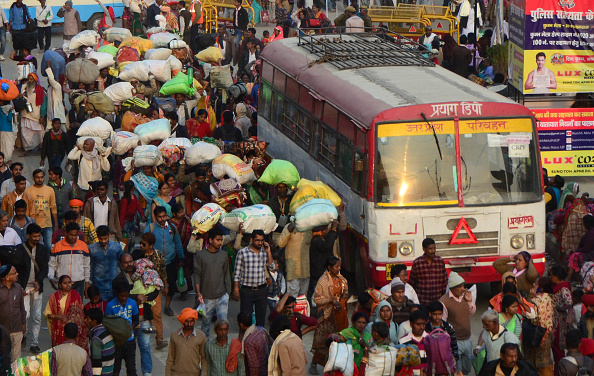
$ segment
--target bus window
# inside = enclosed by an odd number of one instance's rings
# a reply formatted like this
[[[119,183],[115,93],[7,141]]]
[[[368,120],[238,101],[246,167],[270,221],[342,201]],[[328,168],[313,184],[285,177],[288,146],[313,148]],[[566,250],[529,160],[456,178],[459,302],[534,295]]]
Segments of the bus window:
[[[336,162],[337,145],[336,132],[329,129],[325,123],[321,128],[320,157],[320,161],[334,173]]]
[[[275,68],[274,79],[274,87],[278,89],[283,93],[285,92],[285,85],[286,75],[279,70]]]
[[[294,140],[296,139],[297,127],[296,123],[297,119],[297,109],[295,105],[290,101],[286,101],[284,114],[283,119],[283,124],[284,126],[283,131],[290,139]]]
[[[271,113],[272,91],[271,87],[268,83],[262,82],[260,94],[260,101],[259,114],[265,118],[265,119],[270,120]]]
[[[277,93],[273,93],[273,97],[272,118],[272,124],[276,127],[282,129],[282,121],[284,110],[284,100],[282,96]]]
[[[355,134],[355,126],[353,122],[351,122],[350,118],[344,114],[342,112],[339,116],[338,125],[338,130],[339,134],[343,135],[348,138],[351,142],[354,142]]]
[[[361,194],[363,193],[364,172],[366,167],[364,154],[360,150],[355,150],[354,155],[354,160],[352,181],[351,188],[358,193]]]
[[[343,134],[339,134],[339,140],[336,172],[339,177],[350,185],[351,181],[353,166],[353,152],[354,152],[351,140],[347,139]]]
[[[311,118],[308,111],[304,111],[300,110],[299,112],[297,128],[297,134],[296,143],[300,146],[305,150],[309,152],[311,129]]]
[[[460,121],[460,132],[462,185],[465,206],[499,203],[510,203],[533,202],[540,200],[541,196],[538,166],[536,158],[536,144],[533,138],[531,119],[509,119],[487,120],[482,120]]]
[[[325,103],[324,108],[323,119],[322,119],[325,124],[335,130],[337,125],[338,119],[338,110],[332,106],[327,103]]]
[[[367,148],[366,133],[362,130],[357,127],[356,128],[356,135],[355,146],[361,150],[367,150]]]
[[[299,100],[299,85],[296,81],[289,77],[288,79],[287,77],[286,87],[286,91],[285,91],[287,96],[297,101]]]
[[[273,83],[273,79],[274,69],[271,65],[265,62],[263,62],[262,67],[262,80],[264,80],[271,84]]]
[[[314,111],[313,110],[313,102],[314,98],[309,94],[309,90],[302,86],[301,86],[299,90],[299,105],[307,111],[310,112]]]

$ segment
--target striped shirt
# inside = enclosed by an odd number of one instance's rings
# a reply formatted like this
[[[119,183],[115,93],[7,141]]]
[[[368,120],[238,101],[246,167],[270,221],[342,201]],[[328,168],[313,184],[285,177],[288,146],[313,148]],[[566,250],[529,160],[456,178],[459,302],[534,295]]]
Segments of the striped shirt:
[[[268,262],[268,253],[262,248],[258,253],[254,252],[251,245],[242,249],[237,253],[234,274],[234,281],[239,283],[244,286],[249,287],[256,287],[265,283],[266,279],[265,268]]]
[[[113,374],[115,354],[115,346],[113,338],[102,324],[100,324],[91,329],[90,334],[91,339],[90,342],[90,349],[89,349],[93,371],[93,375],[112,376]]]
[[[219,345],[216,340],[210,340],[206,343],[205,350],[205,354],[208,366],[209,376],[241,376],[245,375],[244,357],[239,354],[237,355],[238,361],[237,367],[234,372],[228,372],[226,368],[226,361],[229,354],[230,346],[230,340],[223,346]]]

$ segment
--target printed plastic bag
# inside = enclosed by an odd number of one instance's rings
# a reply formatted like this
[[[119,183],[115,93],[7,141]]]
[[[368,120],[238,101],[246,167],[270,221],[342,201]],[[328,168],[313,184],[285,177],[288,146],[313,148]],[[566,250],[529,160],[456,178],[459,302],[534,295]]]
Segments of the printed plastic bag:
[[[148,60],[167,60],[171,55],[171,50],[168,48],[155,48],[148,50],[145,54],[145,59]]]
[[[250,167],[238,157],[232,154],[223,154],[212,161],[212,171],[214,176],[218,179],[222,179],[225,175],[236,180],[241,184],[247,184],[255,179],[255,174],[251,167]]]
[[[225,89],[233,85],[233,80],[231,75],[230,66],[226,64],[225,66],[213,67],[210,70],[209,74],[212,86],[216,88]]]
[[[185,156],[186,162],[189,166],[193,166],[198,165],[204,163],[210,163],[218,157],[222,155],[219,147],[215,145],[206,142],[200,141],[188,148],[186,150]]]
[[[155,167],[159,165],[163,162],[160,150],[156,146],[152,145],[142,145],[144,146],[139,146],[134,149],[133,157],[134,159],[134,167],[142,167],[146,166]]]
[[[118,76],[119,79],[123,81],[129,81],[133,79],[140,81],[148,81],[149,79],[150,67],[140,61],[137,62],[132,62],[124,67],[121,72]]]
[[[31,375],[40,376],[51,376],[51,359],[53,352],[51,349],[39,354],[23,357],[16,359],[10,366],[10,375],[19,376],[27,376]],[[5,361],[9,362],[10,358]]]
[[[175,145],[164,145],[159,147],[164,163],[169,166],[173,164],[178,163],[183,157],[183,149]]]
[[[313,199],[298,207],[294,216],[294,220],[296,229],[301,232],[307,231],[315,227],[329,224],[334,220],[338,218],[338,213],[331,201],[324,199]]]
[[[96,31],[92,30],[84,30],[73,37],[70,42],[69,46],[70,50],[78,50],[78,48],[84,46],[91,47],[95,47],[98,43],[100,36]]]
[[[152,34],[150,37],[150,41],[151,41],[154,48],[167,48],[169,44],[170,41],[174,39],[178,39],[179,37],[178,35],[166,32],[167,33],[160,33]]]
[[[316,181],[312,181],[305,179],[301,179],[297,186],[298,190],[294,195],[291,201],[290,208],[290,213],[295,214],[297,208],[310,200],[315,198],[328,199],[336,206],[340,206],[341,202],[340,198],[332,189],[322,182]]]
[[[156,140],[164,140],[168,138],[171,134],[171,125],[168,119],[158,119],[142,124],[138,125],[133,131],[140,137],[141,141],[144,145],[148,144]]]
[[[205,233],[211,229],[217,224],[220,218],[225,212],[223,208],[215,203],[207,203],[194,213],[191,219],[192,232]]]
[[[77,132],[77,136],[85,136],[98,137],[105,140],[111,137],[113,130],[111,124],[107,121],[100,117],[96,117],[87,120],[82,123],[79,128]]]
[[[285,183],[290,189],[299,183],[300,178],[299,173],[294,165],[290,162],[278,159],[274,159],[266,168],[258,181],[271,185],[275,185],[281,183]]]
[[[120,49],[123,46],[129,46],[137,50],[141,56],[145,54],[149,49],[153,48],[153,44],[151,40],[146,39],[132,36],[124,39],[120,45]]]
[[[120,42],[124,41],[127,37],[132,37],[131,31],[125,28],[111,27],[104,31],[104,34],[107,41],[111,43],[112,42],[116,41]]]
[[[121,82],[110,85],[102,92],[106,95],[116,104],[119,105],[129,98],[133,96],[133,86],[128,82]]]
[[[112,138],[113,153],[117,155],[122,155],[127,154],[128,150],[133,149],[140,145],[140,138],[135,134],[131,132],[126,131],[122,131],[116,133]]]
[[[276,217],[269,206],[265,205],[254,205],[246,207],[238,208],[225,215],[221,220],[221,224],[232,231],[239,232],[239,225],[243,224],[243,229],[246,233],[250,233],[256,230],[261,230],[266,234],[268,234],[276,229],[277,225],[276,221]]]

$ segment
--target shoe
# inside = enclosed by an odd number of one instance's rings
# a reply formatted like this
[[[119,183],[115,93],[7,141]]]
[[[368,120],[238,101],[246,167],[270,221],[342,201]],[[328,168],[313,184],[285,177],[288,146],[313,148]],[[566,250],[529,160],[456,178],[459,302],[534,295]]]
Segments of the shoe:
[[[174,316],[174,312],[171,307],[165,307],[164,312],[166,315],[170,316]]]
[[[39,346],[35,345],[36,346],[31,346],[30,348],[30,352],[34,354],[38,354],[41,353],[41,348],[40,350]]]
[[[156,349],[159,350],[164,348],[168,346],[168,342],[166,341],[162,341],[156,345]]]
[[[319,375],[319,373],[315,364],[313,363],[311,363],[309,369],[309,374],[314,375]]]
[[[0,61],[4,61],[5,59],[6,58],[2,55],[0,55]]]

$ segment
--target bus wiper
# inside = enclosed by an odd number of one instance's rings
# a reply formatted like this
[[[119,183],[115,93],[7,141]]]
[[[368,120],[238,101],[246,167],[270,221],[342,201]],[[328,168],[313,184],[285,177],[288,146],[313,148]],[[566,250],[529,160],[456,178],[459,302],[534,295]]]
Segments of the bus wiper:
[[[429,122],[425,114],[423,113],[421,113],[421,115],[426,122],[431,128],[432,129],[435,141],[439,154],[441,160],[443,160],[439,142],[433,125]]]

